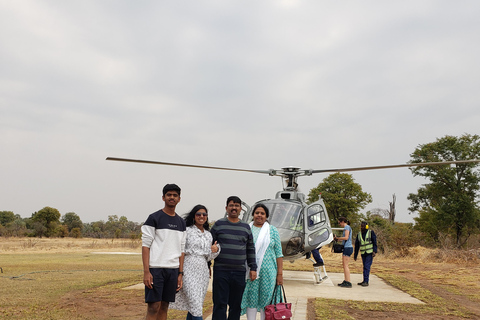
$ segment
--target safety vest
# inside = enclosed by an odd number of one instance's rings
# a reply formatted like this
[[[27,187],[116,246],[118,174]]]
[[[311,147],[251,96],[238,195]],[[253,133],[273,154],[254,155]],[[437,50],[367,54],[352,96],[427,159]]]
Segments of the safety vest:
[[[364,240],[362,237],[362,232],[360,231],[358,235],[360,242],[360,252],[362,255],[365,254],[369,254],[373,253],[373,243],[371,239],[371,234],[370,230],[367,230],[366,237]]]

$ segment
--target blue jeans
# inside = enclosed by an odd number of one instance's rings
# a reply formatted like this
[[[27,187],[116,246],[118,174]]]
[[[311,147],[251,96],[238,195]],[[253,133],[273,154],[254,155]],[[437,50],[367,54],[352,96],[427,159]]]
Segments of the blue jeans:
[[[200,316],[201,317],[197,317],[193,316],[189,311],[187,314],[186,320],[202,320],[204,319]]]
[[[319,253],[319,249],[313,249],[311,252],[314,259],[317,263],[324,263],[324,262],[320,254]]]
[[[371,254],[364,254],[366,255],[361,255],[363,264],[363,282],[369,283],[369,276],[371,267],[373,260],[373,255]]]
[[[241,311],[241,302],[246,283],[245,275],[245,271],[233,271],[215,270],[214,268],[213,277],[213,304],[214,302],[212,320],[227,320],[227,304],[229,308],[228,320],[239,320]]]

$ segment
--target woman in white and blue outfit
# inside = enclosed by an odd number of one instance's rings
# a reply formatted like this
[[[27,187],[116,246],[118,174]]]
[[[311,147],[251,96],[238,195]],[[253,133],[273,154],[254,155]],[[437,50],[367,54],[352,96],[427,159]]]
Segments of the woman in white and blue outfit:
[[[350,222],[344,217],[340,217],[338,220],[339,225],[344,228],[343,232],[342,237],[338,237],[334,236],[334,240],[343,240],[344,249],[342,257],[342,263],[344,271],[344,281],[338,285],[341,287],[352,288],[350,277],[349,263],[350,257],[353,253],[354,248],[352,242],[352,230],[350,226]]]

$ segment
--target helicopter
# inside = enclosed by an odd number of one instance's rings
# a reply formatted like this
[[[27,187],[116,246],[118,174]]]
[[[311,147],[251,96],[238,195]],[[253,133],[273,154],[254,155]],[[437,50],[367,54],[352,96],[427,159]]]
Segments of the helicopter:
[[[332,228],[330,222],[324,201],[321,197],[315,202],[308,204],[304,194],[298,191],[297,179],[301,176],[309,176],[319,173],[327,173],[359,171],[421,166],[446,165],[468,163],[479,163],[479,159],[471,160],[414,163],[391,165],[329,169],[303,169],[291,166],[280,169],[254,170],[186,164],[122,158],[107,157],[106,160],[175,166],[190,167],[194,168],[224,170],[265,174],[281,177],[284,184],[283,190],[277,192],[275,198],[260,200],[251,206],[242,202],[242,209],[241,220],[248,223],[252,220],[252,208],[259,203],[264,204],[270,211],[268,222],[276,227],[279,233],[282,245],[282,250],[285,260],[293,261],[304,257],[313,250],[324,246],[333,241],[333,231],[340,228]]]

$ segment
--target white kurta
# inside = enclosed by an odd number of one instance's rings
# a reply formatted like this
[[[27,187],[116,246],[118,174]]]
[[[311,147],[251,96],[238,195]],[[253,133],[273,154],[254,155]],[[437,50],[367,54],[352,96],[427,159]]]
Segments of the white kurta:
[[[187,232],[185,251],[183,285],[182,289],[176,295],[174,303],[170,303],[170,308],[181,310],[188,310],[193,316],[198,317],[202,316],[204,299],[207,291],[209,280],[209,272],[207,262],[215,258],[219,254],[220,250],[216,253],[211,253],[212,237],[210,232],[206,230],[202,232],[195,226],[189,226]]]

